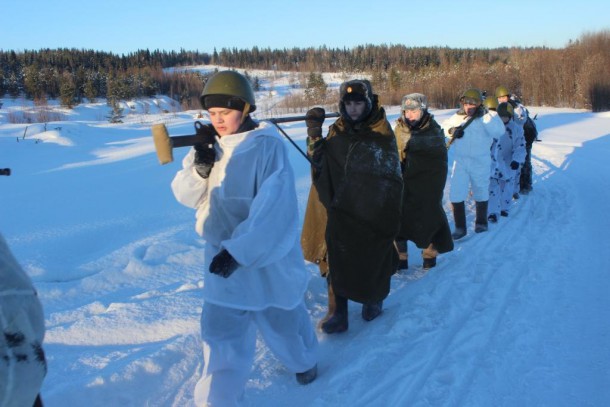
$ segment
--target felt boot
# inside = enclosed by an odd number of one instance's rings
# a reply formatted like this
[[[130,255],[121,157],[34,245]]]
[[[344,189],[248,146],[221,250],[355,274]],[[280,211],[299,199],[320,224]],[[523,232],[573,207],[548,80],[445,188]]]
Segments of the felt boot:
[[[452,203],[453,211],[455,226],[455,230],[452,234],[453,239],[457,240],[467,235],[466,226],[465,204],[462,200],[462,202]]]
[[[383,301],[378,301],[380,302],[375,302],[371,303],[363,304],[362,309],[362,318],[366,321],[371,321],[379,316],[382,312],[383,305]]]
[[[488,230],[488,220],[487,216],[488,208],[488,201],[477,201],[476,204],[475,230],[476,233],[484,232]]]
[[[331,292],[332,294],[332,300],[335,304],[334,311],[329,315],[319,324],[322,331],[328,334],[339,333],[346,331],[348,328],[348,302],[347,298],[336,295],[332,289],[332,285],[329,285],[329,308],[331,303]]]
[[[305,371],[300,373],[296,373],[296,378],[298,383],[302,385],[306,385],[312,382],[316,379],[317,375],[317,364],[311,368]]]

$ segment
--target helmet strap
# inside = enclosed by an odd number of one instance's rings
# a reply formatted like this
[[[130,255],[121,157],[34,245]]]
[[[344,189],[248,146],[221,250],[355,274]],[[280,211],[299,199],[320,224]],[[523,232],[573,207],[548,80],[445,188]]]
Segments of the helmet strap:
[[[242,117],[240,123],[240,125],[243,124],[246,119],[246,118],[248,115],[250,108],[251,105],[247,102],[245,102],[244,108],[242,112]]]

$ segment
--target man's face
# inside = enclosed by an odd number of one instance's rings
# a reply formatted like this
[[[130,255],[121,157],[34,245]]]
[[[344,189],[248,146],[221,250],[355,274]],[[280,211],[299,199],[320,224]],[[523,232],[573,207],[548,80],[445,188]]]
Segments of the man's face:
[[[356,121],[363,113],[366,107],[366,102],[362,101],[346,101],[345,104],[345,109],[348,116],[354,121]]]
[[[497,98],[499,104],[500,103],[507,103],[509,100],[509,96],[505,95],[507,96],[502,96]]]
[[[469,116],[473,116],[475,113],[478,106],[479,105],[466,101],[468,102],[464,102],[463,106],[465,113]]]
[[[420,120],[423,114],[422,110],[420,109],[406,109],[404,112],[404,116],[408,121],[413,122]]]
[[[243,113],[240,111],[232,109],[215,107],[208,109],[210,120],[215,129],[220,136],[224,136],[234,134],[236,133],[240,126]]]

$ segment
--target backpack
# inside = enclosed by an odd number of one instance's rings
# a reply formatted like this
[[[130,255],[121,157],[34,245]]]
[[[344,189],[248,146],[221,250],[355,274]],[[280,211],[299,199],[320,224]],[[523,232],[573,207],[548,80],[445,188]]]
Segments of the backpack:
[[[527,144],[531,144],[536,140],[538,135],[538,131],[535,123],[533,119],[528,115],[527,119],[523,126],[524,132],[524,136]]]

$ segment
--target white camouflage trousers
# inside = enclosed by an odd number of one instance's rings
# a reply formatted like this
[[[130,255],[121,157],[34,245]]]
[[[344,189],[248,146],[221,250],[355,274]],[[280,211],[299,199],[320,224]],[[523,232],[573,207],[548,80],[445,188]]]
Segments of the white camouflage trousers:
[[[311,368],[318,362],[318,341],[304,302],[290,311],[272,307],[259,311],[248,311],[229,308],[204,302],[201,319],[204,360],[203,374],[195,389],[195,401],[197,406],[236,406],[242,398],[255,356],[257,328],[267,346],[289,371],[296,373],[305,371]]]

